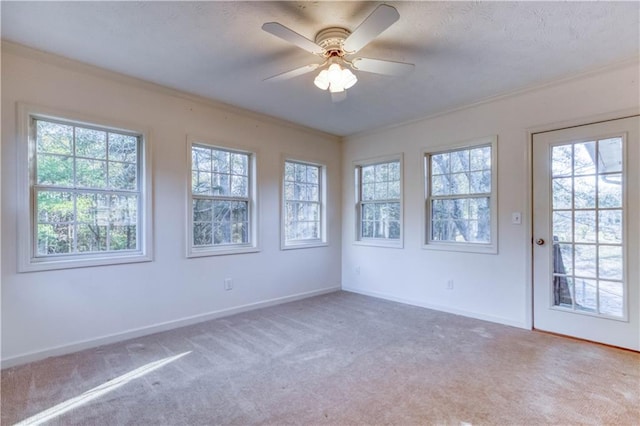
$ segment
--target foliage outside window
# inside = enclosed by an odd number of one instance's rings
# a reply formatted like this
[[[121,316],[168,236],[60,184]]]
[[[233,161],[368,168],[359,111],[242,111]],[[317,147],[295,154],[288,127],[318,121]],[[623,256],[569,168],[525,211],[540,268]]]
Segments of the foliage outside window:
[[[492,246],[495,242],[494,232],[495,220],[494,191],[493,152],[495,148],[492,143],[426,154],[427,176],[427,215],[428,223],[427,240],[428,244],[444,243],[449,245]]]
[[[323,190],[322,186],[323,178],[323,166],[295,161],[287,160],[284,166],[284,207],[284,225],[284,246],[314,245],[323,242]]]
[[[85,266],[141,260],[151,260],[145,254],[145,211],[143,163],[143,139],[141,134],[26,114],[28,122],[29,178],[31,242],[19,242],[26,259],[21,259],[21,270],[57,269],[63,267]]]
[[[252,154],[244,152],[198,144],[191,144],[191,241],[192,255],[202,252],[252,247]]]
[[[401,245],[401,160],[397,160],[366,164],[361,164],[356,167],[358,219],[358,237],[361,242],[379,243],[383,245]]]

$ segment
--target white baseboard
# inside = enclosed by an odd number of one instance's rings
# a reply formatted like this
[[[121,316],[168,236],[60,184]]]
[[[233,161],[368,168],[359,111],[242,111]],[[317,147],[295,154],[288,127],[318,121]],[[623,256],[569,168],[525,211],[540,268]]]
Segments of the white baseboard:
[[[345,291],[383,299],[406,304],[458,315],[486,321],[514,327],[531,330],[524,322],[514,321],[505,318],[477,313],[472,311],[461,310],[444,306],[431,304],[421,301],[399,297],[385,293],[378,292],[343,286],[342,290]]]
[[[272,306],[320,295],[340,291],[340,285],[323,289],[286,296],[206,313],[143,327],[90,339],[84,340],[49,348],[39,351],[31,352],[3,359],[0,362],[2,369],[40,360],[50,357],[67,354],[104,345],[118,342],[190,325],[253,310]]]

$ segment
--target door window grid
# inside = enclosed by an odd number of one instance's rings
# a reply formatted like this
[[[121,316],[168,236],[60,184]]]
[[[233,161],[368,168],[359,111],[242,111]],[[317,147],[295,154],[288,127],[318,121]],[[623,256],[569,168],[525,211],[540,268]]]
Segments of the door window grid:
[[[141,210],[140,175],[140,136],[97,127],[81,126],[68,122],[33,117],[32,121],[35,143],[35,157],[32,186],[35,216],[32,248],[36,258],[46,258],[101,253],[132,252],[139,251]]]
[[[624,219],[623,156],[622,137],[616,137],[585,142],[557,145],[552,148],[551,162],[552,166],[552,222],[554,271],[553,275],[554,305],[577,311],[622,318],[625,313],[624,264]]]
[[[322,166],[293,161],[285,161],[284,186],[284,213],[285,245],[300,242],[320,241],[322,237]]]

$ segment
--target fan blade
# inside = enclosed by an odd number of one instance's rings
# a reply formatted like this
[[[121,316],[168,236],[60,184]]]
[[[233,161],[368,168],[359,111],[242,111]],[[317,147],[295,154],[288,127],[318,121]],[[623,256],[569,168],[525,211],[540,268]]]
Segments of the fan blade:
[[[262,29],[267,32],[299,47],[302,49],[314,54],[322,55],[324,51],[323,48],[301,35],[277,22],[271,22],[263,24]]]
[[[399,19],[399,14],[395,8],[384,4],[377,7],[347,38],[344,43],[344,50],[349,53],[354,53],[360,50]]]
[[[357,58],[352,61],[354,69],[367,72],[393,76],[403,76],[409,74],[415,68],[415,64],[382,60],[366,58]]]
[[[336,92],[331,92],[331,99],[333,103],[338,103],[344,101],[346,98],[346,90],[342,90],[344,91]]]
[[[321,64],[310,64],[285,72],[281,73],[271,77],[265,79],[262,81],[280,81],[293,78],[307,73],[313,71],[318,68]]]

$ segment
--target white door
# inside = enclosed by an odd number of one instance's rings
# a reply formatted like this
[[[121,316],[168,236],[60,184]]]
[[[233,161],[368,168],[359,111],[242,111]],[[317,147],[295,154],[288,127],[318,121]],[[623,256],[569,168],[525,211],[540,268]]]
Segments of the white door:
[[[640,252],[639,248],[640,232],[640,151],[639,146],[640,118],[636,116],[594,124],[534,134],[533,139],[533,270],[534,328],[635,350],[640,350]]]

